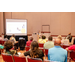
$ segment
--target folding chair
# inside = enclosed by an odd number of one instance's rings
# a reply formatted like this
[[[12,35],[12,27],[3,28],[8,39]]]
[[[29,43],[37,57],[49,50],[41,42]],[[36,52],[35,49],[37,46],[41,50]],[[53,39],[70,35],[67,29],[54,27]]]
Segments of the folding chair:
[[[42,43],[38,43],[39,45],[39,47],[43,47],[44,44]]]
[[[75,51],[71,51],[70,54],[70,62],[71,60],[75,61]]]
[[[45,55],[48,56],[48,49],[45,49]]]
[[[0,44],[2,44],[2,40],[0,40]]]
[[[26,57],[20,57],[17,55],[13,55],[14,61],[15,62],[26,62]]]
[[[13,59],[11,54],[8,54],[2,53],[2,57],[5,62],[13,62]]]
[[[62,45],[62,49],[63,47],[64,49],[70,46],[66,45]]]
[[[28,51],[29,51],[30,47],[29,46],[25,46],[25,50]]]
[[[2,45],[4,45],[5,41],[2,41]]]

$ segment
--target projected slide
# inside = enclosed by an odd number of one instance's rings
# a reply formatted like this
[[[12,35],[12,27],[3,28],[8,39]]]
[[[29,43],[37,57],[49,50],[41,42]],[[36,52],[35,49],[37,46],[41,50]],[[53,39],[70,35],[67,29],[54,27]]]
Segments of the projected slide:
[[[9,18],[9,22],[7,18],[6,25],[6,34],[9,35],[15,34],[16,35],[27,35],[27,21],[25,20],[14,20],[10,19],[12,20],[11,22]]]

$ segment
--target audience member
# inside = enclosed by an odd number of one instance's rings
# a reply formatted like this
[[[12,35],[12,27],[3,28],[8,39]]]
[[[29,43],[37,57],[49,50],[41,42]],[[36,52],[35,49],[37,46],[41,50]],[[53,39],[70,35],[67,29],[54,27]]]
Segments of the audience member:
[[[42,35],[42,39],[40,39],[39,38],[38,43],[45,43],[47,41],[46,36]]]
[[[20,50],[24,50],[25,48],[25,46],[26,44],[24,39],[20,39],[18,43],[18,48],[19,46]]]
[[[69,33],[67,37],[67,40],[68,38],[70,43],[72,39],[71,33]]]
[[[5,53],[9,54],[13,54],[12,55],[16,53],[17,54],[16,50],[12,50],[13,46],[13,43],[9,40],[5,42],[4,45]]]
[[[64,49],[60,47],[61,43],[61,40],[59,39],[55,39],[54,44],[56,45],[54,47],[49,49],[48,54],[48,59],[52,61],[63,62],[67,62],[67,51]]]
[[[48,39],[48,40],[49,41],[44,44],[44,48],[47,49],[54,47],[54,42],[51,40],[53,39],[52,36],[49,36]]]
[[[57,38],[61,40],[61,45],[65,44],[64,43],[64,38],[63,40],[61,35],[57,35],[59,36]]]
[[[0,40],[3,41],[2,35],[0,35]]]
[[[58,39],[62,40],[62,36],[60,35],[58,35]]]
[[[31,42],[33,41],[33,37],[30,37],[30,41],[28,41],[26,42],[26,46],[30,46]]]
[[[69,46],[71,47],[66,48],[67,52],[69,50],[75,51],[75,44],[73,45]]]
[[[8,39],[6,34],[4,40],[5,41],[9,40]]]
[[[15,35],[13,34],[10,38],[10,40],[14,43],[12,44],[16,43]]]
[[[33,41],[30,46],[30,50],[20,55],[20,57],[27,56],[29,56],[33,58],[41,58],[43,61],[44,54],[42,50],[39,50],[39,46],[37,42],[35,41]]]

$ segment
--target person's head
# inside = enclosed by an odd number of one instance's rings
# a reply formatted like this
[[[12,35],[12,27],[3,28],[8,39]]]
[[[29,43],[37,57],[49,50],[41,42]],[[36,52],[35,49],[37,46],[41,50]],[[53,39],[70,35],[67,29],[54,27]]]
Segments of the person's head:
[[[70,35],[71,35],[71,33],[67,34]]]
[[[13,43],[9,40],[5,42],[4,45],[4,50],[5,48],[7,52],[8,51],[13,47]]]
[[[30,41],[33,41],[33,37],[30,37]]]
[[[58,35],[58,39],[62,40],[62,36],[60,35]]]
[[[46,39],[46,36],[42,35],[42,39]]]
[[[13,37],[15,37],[14,33],[12,36]]]
[[[7,35],[5,35],[5,38],[7,38]]]
[[[32,51],[33,51],[37,50],[39,46],[37,41],[33,41],[31,44],[31,46],[30,46]]]
[[[56,46],[60,46],[61,44],[61,40],[57,38],[56,40],[55,38],[54,45]]]
[[[39,46],[37,41],[33,41],[30,46],[31,50],[30,52],[30,56],[35,58],[39,56],[38,55],[39,49],[38,51]]]
[[[52,41],[53,37],[52,39],[52,36],[49,36],[48,39],[50,41]]]

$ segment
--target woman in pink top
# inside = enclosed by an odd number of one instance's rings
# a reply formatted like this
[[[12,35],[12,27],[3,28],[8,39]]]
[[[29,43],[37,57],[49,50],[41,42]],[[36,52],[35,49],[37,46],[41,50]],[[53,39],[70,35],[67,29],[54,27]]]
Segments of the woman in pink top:
[[[69,50],[71,50],[75,51],[75,45],[71,45],[70,47],[66,48],[67,52]]]
[[[75,51],[75,39],[74,37],[73,43],[74,44],[69,47],[65,49],[67,50],[71,50]]]
[[[33,37],[30,37],[30,41],[28,41],[26,42],[26,46],[30,46],[31,42],[33,41]]]

